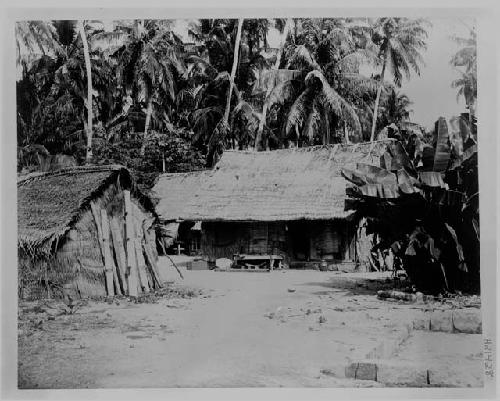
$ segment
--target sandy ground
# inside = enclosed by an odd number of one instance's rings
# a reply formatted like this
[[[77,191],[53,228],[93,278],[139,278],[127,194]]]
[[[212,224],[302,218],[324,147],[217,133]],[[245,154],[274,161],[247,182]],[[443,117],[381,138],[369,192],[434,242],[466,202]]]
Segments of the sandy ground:
[[[285,387],[307,386],[328,387],[381,386],[376,382],[336,378],[321,371],[364,357],[383,340],[395,336],[404,324],[412,321],[412,317],[421,312],[422,306],[378,300],[376,290],[393,286],[384,275],[309,271],[276,271],[269,273],[183,271],[185,279],[180,281],[176,271],[163,269],[166,281],[175,281],[161,297],[149,297],[144,304],[121,298],[111,303],[91,301],[72,314],[49,318],[37,309],[35,303],[21,303],[19,315],[19,360],[18,379],[20,388],[108,388],[137,387],[244,387],[260,386]],[[448,346],[443,364],[458,366],[462,360],[470,362],[470,355],[477,359],[481,357],[481,342],[466,340],[468,352],[456,352]],[[417,339],[409,339],[401,352],[402,359],[422,352],[414,344]],[[432,360],[433,349],[428,347],[426,359]]]

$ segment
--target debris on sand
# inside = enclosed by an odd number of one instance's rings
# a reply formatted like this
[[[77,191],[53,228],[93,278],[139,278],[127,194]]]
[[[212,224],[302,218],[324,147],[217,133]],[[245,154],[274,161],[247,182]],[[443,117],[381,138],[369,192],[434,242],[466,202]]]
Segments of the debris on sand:
[[[415,302],[417,298],[415,294],[409,294],[404,292],[398,291],[394,291],[380,290],[376,292],[379,299],[387,299],[391,298],[396,300],[400,300],[410,302]]]
[[[288,292],[292,293],[296,291],[296,289],[292,287],[290,288],[288,288]]]
[[[319,323],[321,324],[326,322],[327,320],[325,316],[323,315],[322,314],[319,318]]]
[[[280,306],[278,308],[277,306],[276,311],[265,314],[264,316],[269,318],[270,319],[284,319],[283,310],[284,309]]]

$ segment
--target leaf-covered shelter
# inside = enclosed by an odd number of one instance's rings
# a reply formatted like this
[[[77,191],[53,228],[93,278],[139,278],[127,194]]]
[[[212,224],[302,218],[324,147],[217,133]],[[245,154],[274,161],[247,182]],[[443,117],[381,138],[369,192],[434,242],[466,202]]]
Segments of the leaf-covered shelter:
[[[86,166],[71,168],[49,173],[34,173],[18,180],[18,255],[20,296],[30,298],[49,296],[60,296],[70,293],[73,297],[102,296],[118,294],[136,295],[160,285],[156,267],[157,256],[153,223],[157,218],[152,201],[136,189],[130,172],[122,166]]]
[[[231,258],[235,254],[281,254],[290,266],[299,267],[322,260],[328,260],[332,262],[360,262],[357,248],[358,222],[355,212],[346,205],[346,180],[341,173],[342,168],[355,166],[359,161],[377,166],[389,140],[375,142],[373,148],[368,143],[348,145],[340,144],[257,152],[253,151],[226,151],[212,170],[201,172],[161,175],[153,189],[160,200],[157,210],[162,222],[202,222],[201,253],[210,258]]]

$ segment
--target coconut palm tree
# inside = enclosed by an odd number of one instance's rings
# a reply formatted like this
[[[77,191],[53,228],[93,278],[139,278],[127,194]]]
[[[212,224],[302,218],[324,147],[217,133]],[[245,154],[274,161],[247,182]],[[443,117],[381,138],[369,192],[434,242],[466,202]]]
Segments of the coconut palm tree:
[[[295,44],[289,44],[286,51],[287,68],[302,71],[302,87],[297,96],[296,83],[291,80],[276,87],[270,95],[273,100],[281,102],[289,96],[296,97],[287,114],[284,132],[288,136],[294,128],[297,137],[302,136],[312,141],[318,132],[323,131],[321,143],[330,143],[332,139],[332,130],[341,126],[348,142],[348,127],[355,133],[361,134],[360,116],[366,112],[363,96],[375,95],[376,83],[373,79],[365,77],[359,72],[361,63],[373,63],[374,55],[362,40],[364,27],[358,26],[354,20],[340,19],[306,19],[301,22],[301,30],[295,39]]]
[[[281,34],[277,55],[273,68],[267,72],[267,77],[265,97],[255,139],[254,147],[257,151],[260,145],[269,107],[272,105],[270,96],[273,89],[280,83],[282,83],[294,77],[294,71],[288,70],[279,70],[280,65],[286,42],[287,37],[291,29],[293,23],[291,19],[287,19],[285,24],[283,25],[281,20],[277,21],[277,27],[280,28]]]
[[[466,106],[469,111],[469,121],[475,116],[475,104],[477,97],[477,76],[475,72],[461,72],[460,70],[461,77],[456,79],[452,81],[452,87],[458,89],[457,94],[457,102],[459,97],[463,96],[465,100]]]
[[[420,52],[426,49],[426,40],[428,35],[425,26],[428,22],[422,19],[418,19],[414,20],[406,18],[380,18],[374,23],[372,39],[374,43],[379,49],[379,56],[382,67],[379,79],[379,85],[375,102],[370,140],[372,142],[374,141],[381,93],[386,71],[389,70],[392,74],[394,82],[399,88],[404,74],[408,80],[411,75],[411,70],[420,75],[420,67],[423,63],[423,59]]]
[[[16,52],[16,64],[21,67],[24,75],[33,61],[40,57],[50,55],[55,58],[64,51],[59,42],[59,36],[53,24],[48,21],[18,21],[15,26]]]
[[[233,63],[230,76],[230,83],[229,90],[227,96],[227,101],[224,115],[223,122],[226,126],[228,124],[230,109],[231,98],[234,86],[234,82],[238,65],[240,47],[242,27],[244,21],[241,17],[238,21],[237,31],[233,53]]]
[[[467,109],[469,109],[469,118],[471,122],[475,114],[475,104],[477,97],[477,40],[475,30],[471,29],[469,38],[457,37],[452,37],[453,40],[462,47],[455,53],[449,63],[454,67],[455,67],[460,75],[460,78],[455,79],[452,83],[452,87],[458,89],[457,96],[457,101],[460,96],[464,97]]]
[[[406,94],[398,92],[395,88],[392,88],[389,93],[387,97],[385,98],[381,107],[382,111],[381,116],[385,126],[386,125],[394,124],[398,127],[402,121],[403,122],[408,121],[410,114],[413,111],[409,108],[412,103]]]
[[[86,126],[87,134],[86,161],[86,163],[90,163],[92,160],[92,152],[93,114],[92,87],[92,78],[89,48],[87,38],[85,31],[84,22],[80,20],[78,22],[78,30],[82,41],[83,47],[83,52],[85,61],[85,65],[87,81],[87,98],[86,102],[87,114],[87,122]]]
[[[153,119],[157,126],[167,124],[170,120],[168,113],[175,102],[176,88],[176,81],[185,73],[185,66],[180,54],[182,42],[171,30],[169,21],[151,20],[134,20],[132,26],[128,20],[118,24],[118,28],[113,32],[101,35],[98,41],[121,42],[121,46],[109,55],[116,65],[118,78],[125,92],[132,95],[134,100],[146,105],[145,110],[145,120],[141,155],[144,155],[148,133]]]
[[[241,40],[241,36],[244,19],[240,18],[238,21],[233,53],[233,61],[230,75],[229,76],[229,84],[224,111],[222,118],[217,124],[210,138],[208,146],[208,155],[207,159],[209,164],[215,164],[217,158],[222,149],[221,148],[229,131],[229,119],[231,108],[231,99],[235,86],[235,78],[238,65]]]
[[[476,69],[477,63],[477,37],[476,33],[474,29],[470,29],[470,36],[467,38],[455,36],[452,37],[452,40],[456,43],[462,47],[452,56],[452,58],[449,63],[455,67],[464,67],[466,71],[472,71]]]

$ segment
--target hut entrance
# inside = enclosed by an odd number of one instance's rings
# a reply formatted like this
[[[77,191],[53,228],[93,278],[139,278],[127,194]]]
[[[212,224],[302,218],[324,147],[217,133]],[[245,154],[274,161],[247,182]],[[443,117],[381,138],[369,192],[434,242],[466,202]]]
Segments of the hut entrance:
[[[299,261],[310,261],[310,237],[308,234],[308,226],[307,222],[302,222],[294,222],[288,225],[288,234],[292,252],[292,259]]]
[[[291,249],[292,259],[299,262],[310,261],[331,260],[331,261],[344,259],[342,252],[342,246],[345,241],[343,227],[329,221],[317,221],[313,222],[305,221],[298,221],[288,224],[288,233]]]
[[[195,255],[199,255],[201,250],[201,222],[186,221],[179,224],[176,240],[172,244],[168,251],[172,254],[182,254],[194,256]]]

